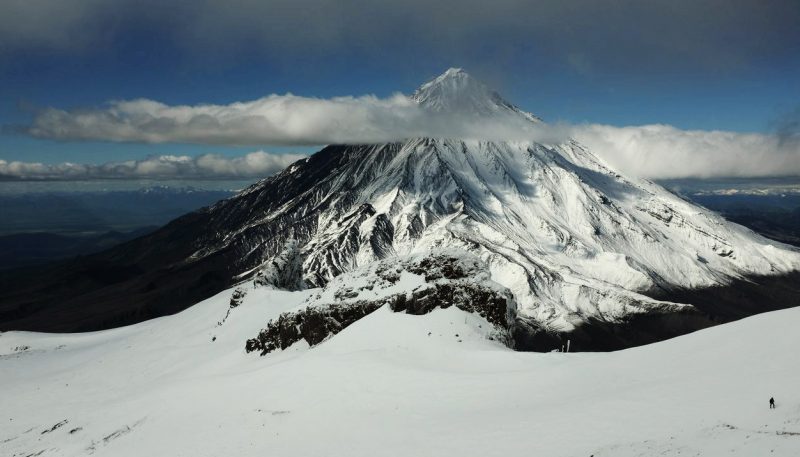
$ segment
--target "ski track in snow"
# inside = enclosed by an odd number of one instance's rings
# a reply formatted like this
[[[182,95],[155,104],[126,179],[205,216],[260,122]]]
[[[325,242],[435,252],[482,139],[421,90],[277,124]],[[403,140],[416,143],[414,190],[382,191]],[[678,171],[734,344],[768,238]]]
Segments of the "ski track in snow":
[[[486,338],[491,326],[481,318],[452,307],[421,316],[406,315],[381,308],[313,349],[302,343],[264,357],[244,353],[244,341],[281,312],[295,308],[318,291],[290,292],[247,286],[245,296],[221,326],[217,323],[228,313],[232,288],[179,314],[113,330],[82,334],[44,334],[13,332],[0,334],[0,455],[7,456],[182,456],[409,456],[476,455],[613,456],[797,456],[800,445],[800,369],[794,349],[799,343],[800,308],[768,313],[660,343],[612,353],[518,353]],[[769,411],[766,400],[774,395],[779,408]]]

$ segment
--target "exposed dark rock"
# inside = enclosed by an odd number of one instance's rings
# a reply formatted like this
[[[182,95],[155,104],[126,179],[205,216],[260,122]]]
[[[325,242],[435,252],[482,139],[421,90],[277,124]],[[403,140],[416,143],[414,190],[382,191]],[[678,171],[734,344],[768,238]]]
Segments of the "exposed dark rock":
[[[217,322],[217,326],[220,326],[224,324],[230,316],[232,311],[240,305],[243,301],[247,293],[246,289],[239,287],[234,290],[229,303],[229,307],[225,315],[222,320]],[[212,341],[216,339],[215,336]]]
[[[452,280],[465,278],[467,273],[457,257],[433,256],[423,259],[420,263],[409,266],[407,271],[424,276],[426,281],[430,282],[440,279],[448,279]]]
[[[237,307],[241,304],[243,300],[246,295],[246,290],[239,288],[234,290],[231,298],[229,306],[231,310],[232,309]]]
[[[432,287],[413,291],[409,296],[402,294],[395,296],[390,305],[393,311],[417,315],[427,314],[436,308],[448,308],[453,305],[464,311],[478,314],[497,327],[503,329],[509,329],[513,320],[508,306],[511,301],[510,293],[503,293],[488,288],[470,284],[446,284],[436,284]]]
[[[392,311],[418,315],[426,314],[437,308],[447,308],[454,306],[464,311],[480,315],[504,333],[508,333],[513,323],[513,299],[508,291],[471,283],[467,280],[468,274],[462,259],[451,257],[433,256],[416,263],[403,266],[410,272],[422,275],[427,273],[426,280],[435,281],[426,286],[407,292],[398,293],[374,300],[343,301],[359,297],[359,291],[346,286],[334,292],[334,298],[339,302],[331,304],[315,304],[297,312],[282,313],[277,319],[270,321],[257,337],[247,341],[245,348],[247,352],[258,351],[263,355],[278,349],[282,350],[303,339],[311,346],[316,345],[382,306],[388,305]],[[376,269],[378,279],[393,285],[399,277],[398,270],[383,266]],[[372,290],[373,284],[363,288]]]
[[[69,420],[65,419],[61,421],[52,426],[52,427],[41,432],[42,436],[44,434],[50,433],[54,431],[67,424]]]
[[[277,319],[270,321],[257,337],[247,340],[245,347],[247,352],[258,351],[263,355],[278,349],[282,350],[301,340],[305,340],[310,346],[316,345],[382,306],[384,302],[369,302],[363,301],[349,304],[309,307],[301,311],[282,313]]]

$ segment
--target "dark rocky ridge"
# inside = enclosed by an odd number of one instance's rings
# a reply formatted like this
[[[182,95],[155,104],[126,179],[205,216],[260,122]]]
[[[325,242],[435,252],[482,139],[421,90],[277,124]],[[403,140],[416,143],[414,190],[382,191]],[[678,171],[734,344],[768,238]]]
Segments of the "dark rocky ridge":
[[[382,306],[381,302],[359,302],[350,304],[339,304],[305,309],[297,312],[282,313],[278,318],[267,323],[266,327],[254,338],[247,340],[245,347],[247,352],[259,351],[263,355],[279,349],[282,350],[301,340],[305,340],[310,346],[314,346],[322,342],[330,336],[335,334]]]
[[[414,292],[408,295],[404,293],[385,298],[377,301],[361,301],[343,304],[329,304],[305,309],[297,312],[282,313],[277,319],[270,321],[257,337],[248,340],[245,347],[247,352],[259,351],[262,356],[278,349],[282,350],[301,340],[305,340],[310,346],[315,346],[381,307],[388,305],[392,311],[416,315],[426,314],[437,308],[448,308],[453,305],[462,310],[480,315],[500,329],[510,331],[513,323],[508,317],[508,297],[500,294],[493,290],[473,285],[456,286],[437,283],[434,287]]]
[[[334,291],[335,303],[314,303],[299,311],[282,313],[279,317],[268,322],[263,330],[254,338],[248,340],[245,347],[247,352],[259,351],[262,356],[276,350],[282,350],[301,340],[305,340],[311,347],[318,344],[383,306],[388,306],[393,311],[416,315],[426,314],[437,308],[447,308],[454,306],[464,311],[477,314],[484,318],[499,331],[498,337],[511,346],[510,335],[515,324],[513,298],[507,290],[490,286],[477,276],[477,263],[445,255],[433,255],[416,262],[394,262],[378,266],[371,274],[375,280],[358,291],[348,285]],[[390,287],[398,283],[402,270],[424,277],[426,282],[425,286],[392,294],[371,300],[359,299],[351,302],[347,299],[357,299],[362,291]]]

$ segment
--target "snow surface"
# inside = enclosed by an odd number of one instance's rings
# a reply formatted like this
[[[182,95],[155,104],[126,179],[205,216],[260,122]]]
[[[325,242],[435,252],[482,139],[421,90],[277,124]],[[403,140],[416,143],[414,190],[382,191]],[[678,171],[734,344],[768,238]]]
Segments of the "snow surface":
[[[93,333],[60,335],[11,332],[0,334],[0,456],[166,455],[173,456],[409,456],[476,455],[613,456],[797,456],[800,445],[800,367],[795,350],[800,342],[800,308],[764,314],[660,343],[613,353],[519,353],[485,337],[491,326],[479,317],[452,307],[421,316],[393,313],[383,307],[311,350],[302,344],[262,357],[244,354],[243,341],[280,313],[297,306],[318,291],[289,292],[244,286],[245,297],[227,316],[232,290],[227,290],[179,314],[123,328]],[[779,408],[769,411],[766,399],[774,395]]]

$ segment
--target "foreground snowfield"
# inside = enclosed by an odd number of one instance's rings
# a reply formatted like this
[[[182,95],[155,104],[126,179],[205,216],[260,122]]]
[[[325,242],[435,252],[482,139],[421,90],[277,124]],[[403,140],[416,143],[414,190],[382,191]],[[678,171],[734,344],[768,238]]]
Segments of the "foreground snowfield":
[[[516,353],[485,337],[490,326],[480,318],[452,308],[417,317],[380,309],[314,349],[298,346],[263,357],[244,353],[244,339],[254,336],[269,319],[299,304],[310,292],[287,293],[263,288],[252,290],[221,326],[232,291],[224,292],[176,315],[120,329],[87,334],[61,335],[10,332],[0,335],[0,456],[54,455],[173,456],[422,456],[475,455],[610,456],[691,455],[796,456],[800,450],[800,360],[798,356],[800,308],[769,313],[653,345],[612,353]],[[769,411],[766,402],[774,395],[779,408]]]

